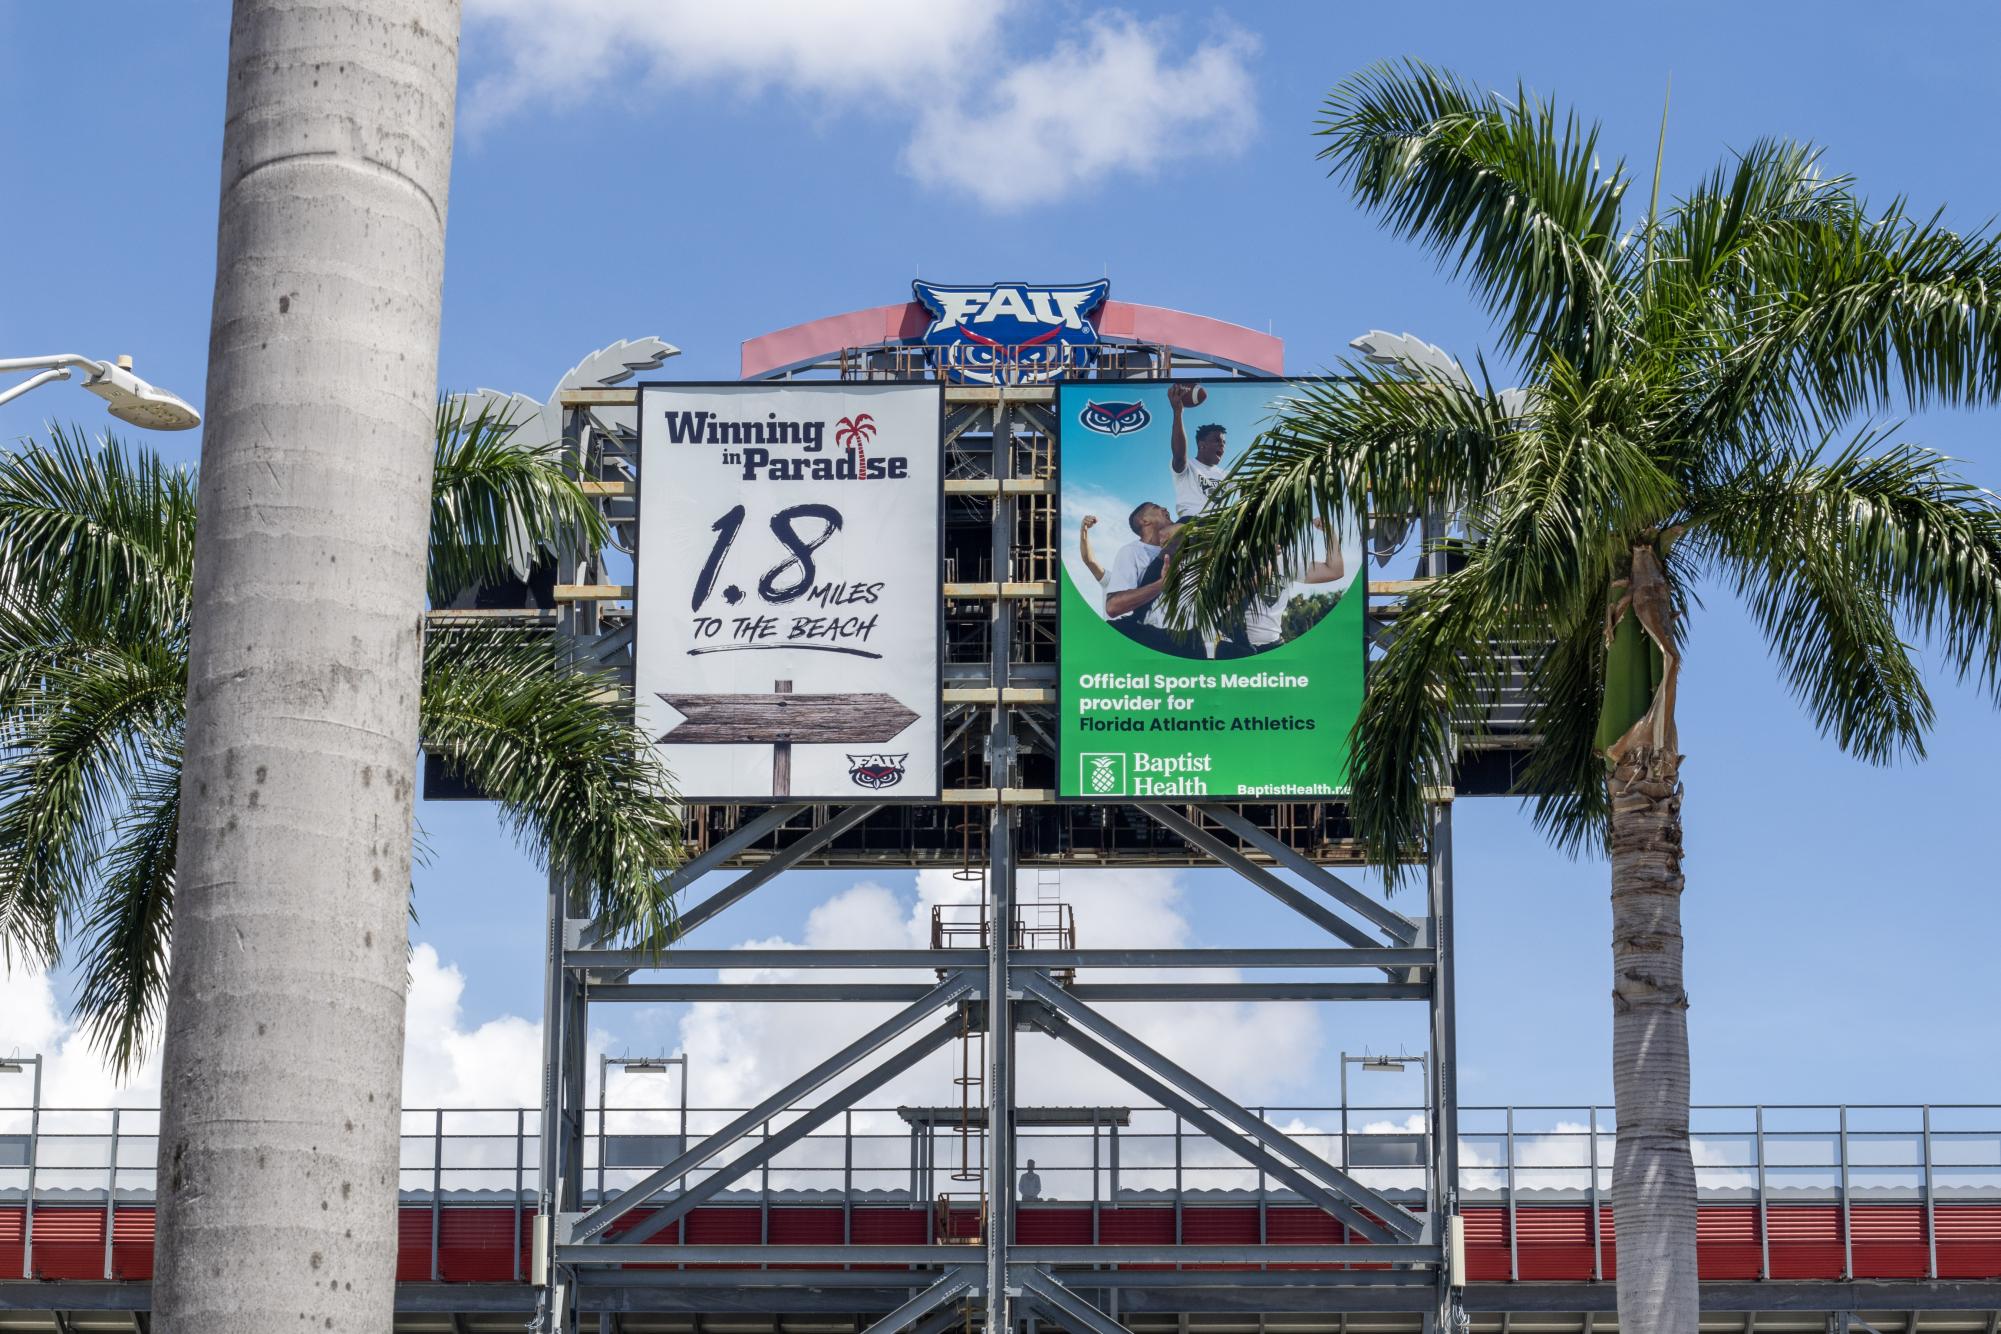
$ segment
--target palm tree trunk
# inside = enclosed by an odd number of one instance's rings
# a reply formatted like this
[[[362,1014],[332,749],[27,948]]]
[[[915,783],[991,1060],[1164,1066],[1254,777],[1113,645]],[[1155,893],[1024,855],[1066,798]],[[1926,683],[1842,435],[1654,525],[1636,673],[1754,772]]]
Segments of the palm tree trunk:
[[[198,532],[174,948],[164,1049],[155,1311],[166,1334],[387,1330],[393,1303],[407,897],[445,207],[452,141],[459,0],[236,0],[232,26]]]
[[[1614,989],[1614,1073],[1617,1137],[1612,1195],[1616,1230],[1617,1298],[1621,1334],[1696,1334],[1698,1322],[1695,1179],[1689,1141],[1690,1082],[1680,903],[1683,890],[1680,755],[1642,745],[1621,756],[1610,776]]]

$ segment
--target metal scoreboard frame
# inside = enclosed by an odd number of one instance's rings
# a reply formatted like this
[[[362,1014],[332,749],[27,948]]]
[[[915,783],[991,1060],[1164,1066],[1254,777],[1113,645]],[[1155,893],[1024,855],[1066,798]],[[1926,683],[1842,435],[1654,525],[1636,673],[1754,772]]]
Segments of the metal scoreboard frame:
[[[934,1333],[976,1319],[996,1334],[1028,1317],[1092,1334],[1126,1334],[1117,1312],[1229,1311],[1274,1316],[1347,1310],[1406,1313],[1434,1332],[1458,1323],[1456,1063],[1452,976],[1451,790],[1433,793],[1422,915],[1411,916],[1342,876],[1362,864],[1338,799],[1057,801],[1054,766],[1059,552],[1053,378],[1132,382],[1196,376],[1282,376],[1278,340],[1218,321],[1107,300],[1091,313],[1096,343],[1028,360],[993,354],[994,383],[945,383],[941,397],[940,797],[918,801],[793,799],[688,804],[689,860],[666,876],[684,933],[696,930],[790,868],[949,867],[982,885],[978,921],[935,932],[930,950],[623,950],[558,876],[548,889],[540,1198],[532,1271],[541,1285],[540,1330],[565,1334],[592,1312],[695,1313],[717,1309],[700,1267],[758,1265],[760,1283],[726,1298],[731,1312],[841,1313],[867,1334]],[[1175,1230],[1174,1244],[1127,1250],[1023,1244],[1015,1229],[1015,1057],[1018,1033],[1047,1037],[1088,1058],[1339,1224],[1340,1243],[1307,1247],[1197,1245]],[[1428,1017],[1426,1184],[1419,1198],[1391,1200],[1152,1047],[1097,1007],[1108,1002],[1198,1005],[1263,1000],[1423,1003]],[[965,1144],[979,1188],[975,1246],[938,1235],[918,1246],[759,1247],[699,1243],[667,1230],[902,1071],[956,1045],[971,1074]],[[882,1023],[614,1196],[592,1193],[586,1168],[589,1006],[716,999],[761,1003],[868,1001],[894,1008]],[[1138,949],[1034,933],[1019,877],[1055,884],[1063,867],[1205,866],[1224,870],[1287,908],[1294,929],[1262,948]],[[635,553],[641,474],[630,372],[566,382],[553,401],[566,448],[614,531],[614,549],[561,556],[553,611],[531,613],[586,661],[631,681],[636,589],[610,574]],[[779,331],[744,345],[745,380],[936,384],[952,362],[924,337],[934,313],[914,301]],[[1261,1265],[1313,1265],[1308,1274],[1124,1271],[1119,1265]],[[712,970],[792,969],[801,981],[713,981]],[[894,1272],[827,1276],[811,1266],[880,1266]],[[921,980],[855,983],[854,970]],[[1241,981],[1208,981],[1216,968],[1240,969]],[[1443,573],[1443,550],[1425,555],[1426,572]],[[1423,516],[1427,540],[1444,532],[1438,516]],[[1017,294],[1009,308],[1036,310],[1032,294]],[[1395,596],[1380,584],[1352,597]]]

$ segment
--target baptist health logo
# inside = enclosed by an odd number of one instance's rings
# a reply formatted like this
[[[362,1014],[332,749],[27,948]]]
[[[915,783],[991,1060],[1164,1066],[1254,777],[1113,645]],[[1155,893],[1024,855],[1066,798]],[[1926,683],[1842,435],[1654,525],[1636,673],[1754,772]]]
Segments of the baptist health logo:
[[[1126,795],[1128,786],[1126,753],[1083,753],[1080,757],[1080,786],[1086,794],[1096,796]]]

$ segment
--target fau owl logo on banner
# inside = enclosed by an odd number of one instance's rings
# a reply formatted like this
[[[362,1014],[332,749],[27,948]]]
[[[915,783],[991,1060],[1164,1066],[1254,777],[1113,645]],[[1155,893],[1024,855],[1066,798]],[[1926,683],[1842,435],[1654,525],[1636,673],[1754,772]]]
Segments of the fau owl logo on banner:
[[[1106,402],[1088,401],[1079,414],[1080,424],[1095,432],[1116,436],[1137,432],[1150,424],[1152,419],[1144,403],[1135,400],[1124,402]]]
[[[916,296],[934,316],[921,341],[933,350],[934,363],[954,382],[980,384],[1038,383],[1058,378],[1068,370],[1090,365],[1100,338],[1090,318],[1106,300],[1109,282],[1040,287],[1016,282],[964,287],[916,281],[912,284]]]

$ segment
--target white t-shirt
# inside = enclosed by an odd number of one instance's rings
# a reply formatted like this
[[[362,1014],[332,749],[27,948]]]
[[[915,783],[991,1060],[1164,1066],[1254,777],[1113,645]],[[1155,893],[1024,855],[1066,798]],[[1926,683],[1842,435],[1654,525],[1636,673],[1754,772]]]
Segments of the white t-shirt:
[[[1181,470],[1176,471],[1170,468],[1173,480],[1176,510],[1178,519],[1189,519],[1203,512],[1207,507],[1210,495],[1226,475],[1226,469],[1220,465],[1202,463],[1196,458],[1192,443]]]
[[[1143,574],[1159,553],[1160,548],[1139,539],[1120,547],[1109,564],[1102,585],[1108,599],[1111,594],[1133,590],[1140,586]]]
[[[1299,555],[1281,573],[1282,582],[1275,596],[1268,598],[1254,598],[1246,605],[1244,615],[1246,640],[1254,647],[1263,648],[1278,642],[1282,636],[1282,611],[1292,597],[1293,585],[1302,580],[1311,561],[1306,555]]]

